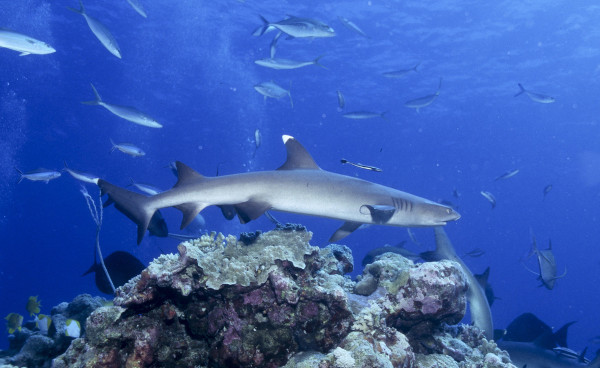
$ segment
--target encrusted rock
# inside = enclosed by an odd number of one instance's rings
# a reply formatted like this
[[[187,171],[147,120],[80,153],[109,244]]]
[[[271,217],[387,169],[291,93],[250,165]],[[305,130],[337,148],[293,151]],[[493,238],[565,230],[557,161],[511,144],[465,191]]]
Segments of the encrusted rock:
[[[86,336],[74,340],[67,352],[54,361],[54,367],[211,367],[385,368],[466,367],[514,368],[505,354],[499,350],[494,342],[488,342],[478,328],[467,326],[447,326],[459,322],[465,314],[467,286],[464,275],[457,264],[449,261],[415,264],[397,254],[385,253],[367,266],[359,282],[355,283],[344,275],[352,269],[352,255],[347,247],[333,244],[322,249],[308,244],[312,234],[298,227],[283,227],[279,230],[244,237],[240,242],[235,237],[212,234],[178,246],[179,255],[162,255],[137,277],[118,290],[114,306],[99,308],[88,317]]]

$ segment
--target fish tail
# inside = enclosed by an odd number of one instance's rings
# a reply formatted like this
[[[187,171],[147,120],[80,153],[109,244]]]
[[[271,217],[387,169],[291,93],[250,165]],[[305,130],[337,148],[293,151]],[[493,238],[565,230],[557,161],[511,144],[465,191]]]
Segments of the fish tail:
[[[520,89],[520,91],[516,94],[513,96],[516,97],[524,93],[525,91],[525,90],[521,83],[518,83],[518,85]]]
[[[262,15],[259,15],[259,16],[263,23],[263,25],[256,29],[253,33],[254,36],[261,36],[269,30],[270,24]]]
[[[380,114],[381,118],[386,119],[387,119],[387,114],[388,116],[389,111],[385,111]]]
[[[117,149],[117,144],[111,139],[113,138],[109,138],[112,146],[110,151],[111,153],[114,152],[115,149]]]
[[[19,173],[20,177],[17,183],[18,184],[22,181],[24,177],[23,172],[19,170],[19,169],[15,167],[15,170]]]
[[[319,56],[315,59],[313,61],[314,64],[327,70],[328,68],[323,65],[319,63],[319,60],[325,55],[321,55]]]
[[[79,14],[85,14],[85,10],[82,2],[81,0],[79,1],[80,5],[80,9],[79,10],[71,7],[67,7],[67,9]]]
[[[157,209],[152,206],[152,199],[141,194],[136,193],[112,184],[99,178],[98,183],[102,195],[107,194],[109,198],[104,205],[105,207],[113,203],[118,210],[125,215],[137,225],[137,244],[140,244],[154,214]]]
[[[92,83],[90,83],[92,89],[94,93],[96,99],[91,101],[86,101],[82,102],[82,104],[91,105],[99,105],[102,101],[101,97]]]
[[[417,69],[421,64],[421,62],[419,62],[411,69],[414,70],[416,72],[418,72],[418,69]]]

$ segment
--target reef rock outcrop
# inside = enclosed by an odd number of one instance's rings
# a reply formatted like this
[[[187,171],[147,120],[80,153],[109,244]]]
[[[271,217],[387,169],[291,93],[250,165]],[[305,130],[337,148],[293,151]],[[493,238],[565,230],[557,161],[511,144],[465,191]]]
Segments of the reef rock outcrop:
[[[323,248],[310,246],[311,233],[297,228],[291,230],[283,228],[239,241],[234,237],[213,234],[178,245],[179,255],[162,255],[137,277],[119,289],[113,306],[98,308],[87,320],[85,336],[73,342],[67,352],[54,360],[53,367],[306,367],[333,368],[370,367],[443,367],[445,359],[460,367],[510,367],[509,360],[475,328],[466,326],[450,328],[446,325],[458,323],[465,314],[467,284],[459,266],[449,261],[415,264],[396,254],[384,254],[366,268],[358,284],[344,275],[352,270],[352,255],[347,247],[333,244]]]

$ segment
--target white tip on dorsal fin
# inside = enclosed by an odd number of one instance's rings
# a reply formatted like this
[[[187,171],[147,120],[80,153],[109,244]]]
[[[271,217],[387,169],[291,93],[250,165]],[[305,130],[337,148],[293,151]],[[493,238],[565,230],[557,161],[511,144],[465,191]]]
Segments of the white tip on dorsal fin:
[[[287,158],[285,163],[280,167],[276,170],[312,169],[320,170],[319,166],[316,163],[310,154],[306,150],[294,137],[287,135],[283,135],[282,138],[287,150]]]

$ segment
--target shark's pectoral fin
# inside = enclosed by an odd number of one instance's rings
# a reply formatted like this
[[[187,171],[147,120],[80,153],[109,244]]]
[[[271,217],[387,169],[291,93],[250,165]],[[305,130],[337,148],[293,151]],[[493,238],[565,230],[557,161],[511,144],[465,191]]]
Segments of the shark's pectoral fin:
[[[385,224],[391,219],[394,214],[396,210],[393,206],[381,205],[362,205],[360,209],[361,214],[369,214],[373,222],[377,224]]]
[[[183,229],[189,225],[194,219],[206,206],[206,204],[195,202],[189,202],[187,203],[183,203],[174,207],[182,212],[183,216],[182,222],[180,228]]]
[[[262,215],[271,208],[271,204],[264,202],[249,201],[237,204],[234,207],[240,221],[240,223],[244,224],[248,222],[256,219]]]
[[[336,242],[344,238],[363,225],[362,223],[357,222],[353,222],[347,221],[349,222],[346,222],[330,237],[329,242],[331,243]]]
[[[236,213],[235,207],[230,205],[220,205],[222,206],[217,206],[220,208],[223,215],[227,220],[231,220],[235,217]]]

